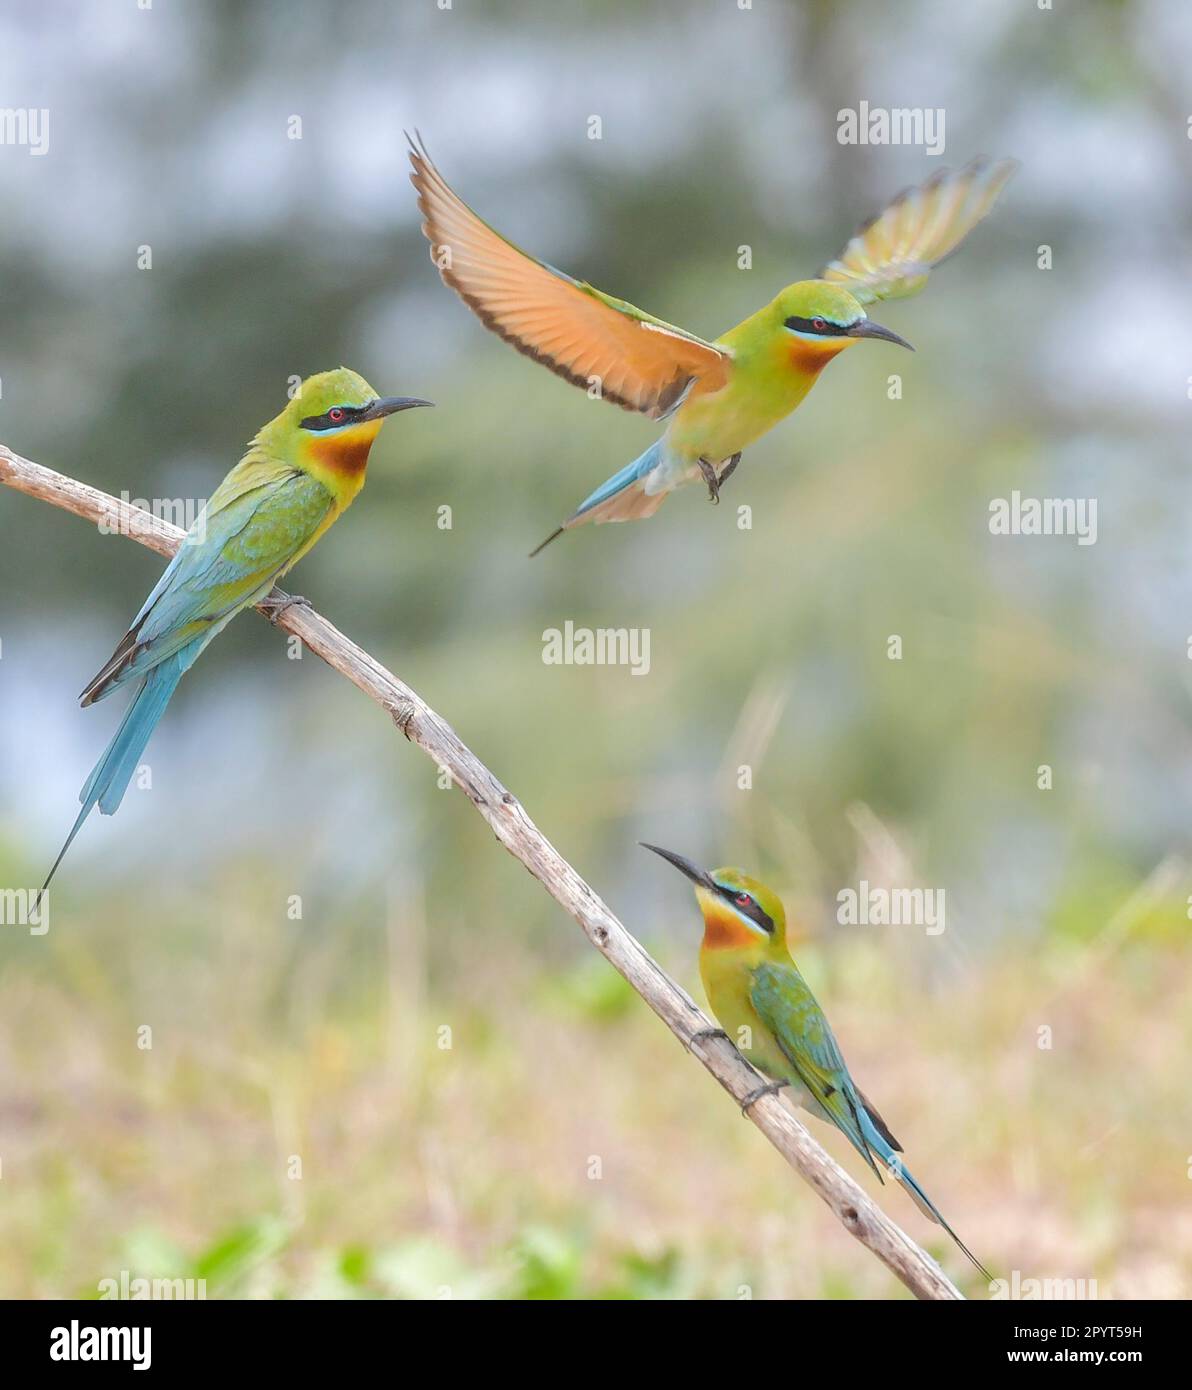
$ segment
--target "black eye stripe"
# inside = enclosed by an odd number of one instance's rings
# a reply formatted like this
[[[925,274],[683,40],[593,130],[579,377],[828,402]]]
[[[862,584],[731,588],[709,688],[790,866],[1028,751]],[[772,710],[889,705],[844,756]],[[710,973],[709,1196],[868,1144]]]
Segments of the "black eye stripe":
[[[768,933],[774,932],[774,922],[751,895],[744,894],[744,890],[732,888],[717,884],[718,893],[737,910],[754,922]],[[737,898],[743,894],[748,902],[740,903]]]
[[[341,427],[348,423],[366,408],[362,406],[337,405],[332,407],[322,415],[307,417],[300,422],[301,428],[317,432]],[[343,412],[343,417],[334,421],[330,417],[330,410],[339,410]]]
[[[820,328],[816,327],[813,319],[791,316],[785,320],[785,326],[794,330],[814,334],[820,336],[847,336],[848,326],[834,323],[828,319],[823,319],[824,327]]]

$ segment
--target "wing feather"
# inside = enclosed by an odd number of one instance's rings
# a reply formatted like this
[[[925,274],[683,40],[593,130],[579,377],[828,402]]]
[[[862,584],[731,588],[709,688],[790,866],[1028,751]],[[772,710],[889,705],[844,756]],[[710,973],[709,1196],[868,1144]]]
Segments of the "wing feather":
[[[989,213],[1002,189],[1018,167],[1016,161],[1005,159],[993,163],[978,159],[956,175],[942,170],[921,186],[904,191],[881,212],[858,230],[839,256],[822,270],[819,278],[841,285],[863,304],[915,294],[924,286],[931,270],[955,250],[974,227]]]
[[[768,963],[755,969],[750,994],[751,1003],[799,1078],[829,1120],[841,1130],[881,1180],[881,1174],[864,1134],[859,1111],[865,1105],[851,1078],[830,1026],[805,981],[794,966]]]
[[[673,410],[694,381],[701,380],[714,390],[726,384],[731,358],[729,351],[683,331],[529,256],[481,220],[449,187],[421,145],[411,142],[410,157],[424,231],[441,276],[486,326],[516,348],[566,380],[587,390],[596,378],[603,398],[658,420]]]
[[[128,680],[140,676],[266,593],[312,539],[334,502],[330,493],[314,478],[285,466],[254,460],[251,455],[227,476],[178,550],[111,657],[82,692],[81,702],[88,706]]]

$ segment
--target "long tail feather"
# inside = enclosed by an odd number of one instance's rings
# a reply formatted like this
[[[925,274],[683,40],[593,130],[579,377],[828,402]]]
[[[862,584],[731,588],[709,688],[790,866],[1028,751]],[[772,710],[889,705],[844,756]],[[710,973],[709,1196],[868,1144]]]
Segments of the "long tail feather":
[[[941,1226],[975,1267],[989,1282],[994,1278],[964,1243],[945,1219],[903,1162],[897,1149],[890,1144],[876,1125],[866,1109],[862,1107],[860,1111],[862,1132],[869,1146],[879,1157],[894,1177],[899,1180],[915,1204],[928,1219]]]
[[[81,809],[38,895],[37,904],[48,887],[72,842],[93,808],[98,805],[101,814],[112,815],[119,806],[147,744],[190,660],[190,652],[180,652],[148,673],[141,683],[119,727],[80,792]]]
[[[582,518],[599,520],[621,519],[610,504],[628,489],[632,488],[662,463],[664,454],[663,439],[658,439],[640,455],[609,478],[589,495],[578,507],[571,521],[576,522]],[[657,501],[654,496],[648,499],[653,505],[651,511],[660,505],[663,494],[657,494]]]
[[[666,490],[650,493],[645,490],[643,477],[624,484],[623,488],[600,503],[588,506],[578,512],[566,524],[568,528],[590,521],[600,524],[611,522],[622,522],[647,518],[657,511],[669,494]]]
[[[94,799],[103,815],[111,815],[117,810],[150,738],[178,684],[184,668],[176,657],[151,670],[145,679],[116,735],[85,789],[86,799]]]
[[[668,492],[647,493],[643,485],[645,477],[659,465],[663,458],[663,440],[657,440],[641,455],[609,478],[583,501],[572,516],[553,532],[530,553],[531,559],[565,531],[589,521],[598,523],[633,520],[650,516],[660,507]]]
[[[561,525],[555,529],[552,533],[529,553],[529,558],[534,558],[552,542],[563,534],[566,529],[566,525]]]
[[[80,811],[47,876],[38,892],[35,902],[34,912],[39,911],[42,899],[74,839],[90,812],[94,803],[86,803]]]

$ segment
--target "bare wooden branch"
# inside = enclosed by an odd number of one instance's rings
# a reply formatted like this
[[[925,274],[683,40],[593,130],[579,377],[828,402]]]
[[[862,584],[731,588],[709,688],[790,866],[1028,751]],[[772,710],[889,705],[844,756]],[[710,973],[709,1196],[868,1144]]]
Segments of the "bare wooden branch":
[[[308,606],[283,607],[284,595],[275,590],[273,619],[387,711],[400,731],[448,773],[488,823],[499,841],[577,921],[591,942],[736,1101],[742,1105],[763,1080],[726,1037],[692,1038],[713,1024],[676,983],[672,981],[577,872],[545,838],[516,799],[461,740],[447,722],[405,684]],[[887,1216],[818,1144],[778,1096],[766,1095],[748,1109],[748,1117],[835,1214],[844,1227],[921,1299],[959,1299],[962,1295],[934,1261]],[[184,533],[177,527],[76,480],[26,460],[0,445],[0,482],[128,536],[164,555],[172,555]]]

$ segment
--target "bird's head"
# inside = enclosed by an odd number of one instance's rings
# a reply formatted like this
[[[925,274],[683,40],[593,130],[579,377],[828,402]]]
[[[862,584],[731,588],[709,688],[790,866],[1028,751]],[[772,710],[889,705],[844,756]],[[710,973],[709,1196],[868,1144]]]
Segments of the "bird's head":
[[[358,373],[344,367],[305,378],[283,411],[258,434],[255,444],[276,457],[285,457],[325,480],[351,477],[364,472],[371,447],[387,416],[412,407],[432,405],[431,401],[401,397],[380,397]]]
[[[843,287],[821,280],[808,280],[790,285],[778,295],[772,307],[801,367],[821,366],[846,347],[862,339],[881,339],[910,349],[911,345],[892,331],[870,320],[859,301]]]
[[[783,904],[777,895],[765,885],[736,868],[728,867],[708,871],[700,868],[680,854],[643,842],[644,847],[661,856],[692,881],[705,924],[704,949],[745,949],[760,956],[774,951],[785,952],[786,919]]]

